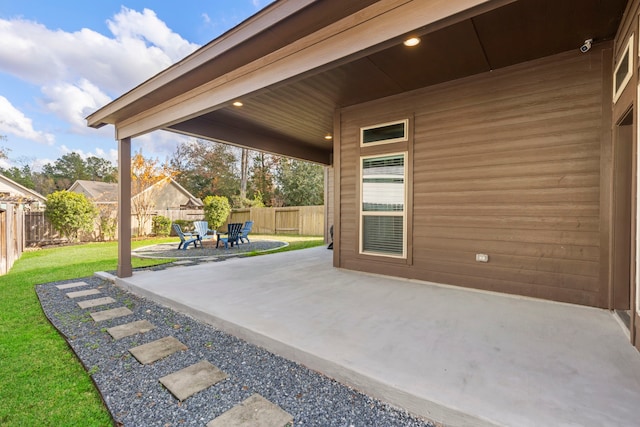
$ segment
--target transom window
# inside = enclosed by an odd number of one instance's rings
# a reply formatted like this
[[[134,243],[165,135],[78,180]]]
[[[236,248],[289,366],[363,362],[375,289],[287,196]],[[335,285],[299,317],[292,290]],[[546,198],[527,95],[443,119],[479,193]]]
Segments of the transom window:
[[[393,122],[366,127],[361,128],[361,146],[365,146],[390,143],[404,141],[408,140],[407,134],[408,120],[403,120],[401,121]]]

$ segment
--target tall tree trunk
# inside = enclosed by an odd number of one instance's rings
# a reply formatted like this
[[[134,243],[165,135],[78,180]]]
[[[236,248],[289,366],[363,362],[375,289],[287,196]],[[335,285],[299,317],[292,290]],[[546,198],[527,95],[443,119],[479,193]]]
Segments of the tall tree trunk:
[[[241,199],[245,199],[246,197],[247,186],[248,178],[248,149],[242,147],[241,160],[241,176],[240,195]]]

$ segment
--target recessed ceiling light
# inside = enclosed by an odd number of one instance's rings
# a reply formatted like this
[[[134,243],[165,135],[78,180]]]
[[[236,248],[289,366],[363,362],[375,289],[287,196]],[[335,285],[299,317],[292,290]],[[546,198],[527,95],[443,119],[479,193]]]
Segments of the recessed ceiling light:
[[[328,134],[324,136],[324,139],[328,141],[331,140],[332,140],[333,136],[332,138],[332,135]]]
[[[406,46],[411,47],[415,46],[419,44],[421,40],[417,37],[413,37],[408,39],[407,39],[402,43]]]
[[[242,107],[243,105],[243,103],[239,101],[235,101],[234,103],[233,101],[233,106],[238,107]]]

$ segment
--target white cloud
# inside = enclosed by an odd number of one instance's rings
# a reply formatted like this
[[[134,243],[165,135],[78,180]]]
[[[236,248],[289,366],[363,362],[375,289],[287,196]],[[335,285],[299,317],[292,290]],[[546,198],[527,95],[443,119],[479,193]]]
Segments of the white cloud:
[[[45,96],[44,104],[47,110],[52,112],[62,119],[71,124],[77,133],[81,133],[89,130],[86,126],[85,117],[98,108],[108,103],[111,99],[96,86],[86,79],[83,79],[76,84],[65,82],[56,83],[50,86],[47,85],[43,86],[42,91]]]
[[[71,132],[86,132],[85,117],[117,96],[139,84],[195,50],[200,46],[189,42],[173,31],[149,9],[139,12],[124,7],[107,24],[114,37],[108,37],[87,28],[74,32],[52,30],[39,23],[20,19],[6,20],[0,19],[0,71],[13,75],[24,81],[40,86],[44,97],[41,102],[46,109],[70,124]]]
[[[0,134],[10,134],[22,138],[44,144],[51,145],[55,142],[54,135],[40,131],[37,131],[33,128],[32,119],[25,116],[23,112],[14,107],[7,98],[0,96]]]

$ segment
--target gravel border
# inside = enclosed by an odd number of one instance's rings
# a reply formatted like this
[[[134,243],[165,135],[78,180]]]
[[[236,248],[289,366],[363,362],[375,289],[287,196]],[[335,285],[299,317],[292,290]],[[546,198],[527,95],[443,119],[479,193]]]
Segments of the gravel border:
[[[227,249],[223,247],[215,248],[215,240],[207,240],[203,245],[196,248],[191,245],[185,250],[177,249],[178,242],[174,243],[165,243],[147,246],[136,249],[132,251],[132,256],[140,258],[151,258],[164,259],[168,258],[183,259],[194,259],[192,260],[207,258],[228,258],[241,255],[252,252],[267,252],[279,249],[288,246],[286,242],[274,240],[256,240],[231,247]]]
[[[63,336],[84,366],[99,390],[117,426],[202,426],[255,393],[260,394],[292,415],[296,426],[339,426],[352,427],[371,426],[434,427],[434,424],[413,416],[407,412],[374,399],[294,362],[290,361],[199,321],[121,289],[111,282],[95,277],[36,285],[36,291],[46,317]],[[159,378],[198,362],[207,360],[228,374],[229,378],[180,402],[159,383]],[[189,348],[149,365],[142,365],[129,353],[128,349],[172,334]],[[77,302],[97,296],[72,299],[66,297],[67,292],[91,288],[98,288],[102,294],[114,298],[116,303],[84,310],[78,307]],[[145,318],[157,327],[149,332],[114,341],[105,329]],[[125,305],[135,314],[116,319],[95,323],[88,313]],[[91,286],[68,290],[58,290],[55,285],[83,281]]]

